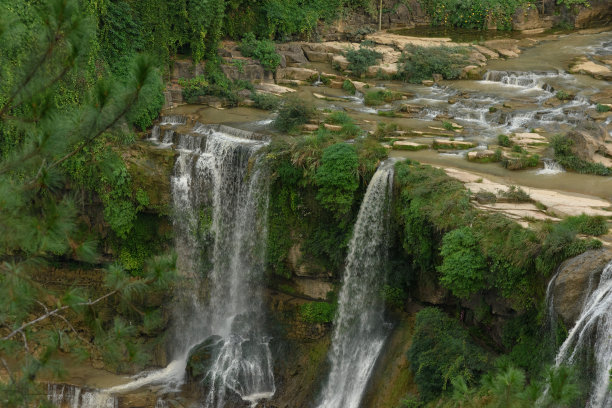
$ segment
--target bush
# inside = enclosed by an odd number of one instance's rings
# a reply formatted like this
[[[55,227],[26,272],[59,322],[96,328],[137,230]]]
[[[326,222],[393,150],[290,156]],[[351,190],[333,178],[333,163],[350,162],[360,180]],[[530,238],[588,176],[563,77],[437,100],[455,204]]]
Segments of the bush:
[[[573,96],[566,91],[562,90],[560,90],[556,92],[556,98],[563,101],[573,99]]]
[[[345,56],[349,62],[348,68],[354,75],[359,76],[366,73],[369,67],[376,64],[377,60],[381,58],[382,54],[369,47],[362,45],[360,45],[359,49],[350,49],[345,52]]]
[[[365,93],[364,100],[365,105],[370,106],[377,106],[392,102],[392,101],[401,99],[401,94],[384,89],[385,90],[379,90],[369,91]]]
[[[346,79],[343,83],[342,88],[346,91],[352,95],[355,95],[356,93],[356,88],[355,86],[350,80]]]
[[[533,202],[533,200],[528,193],[524,191],[521,187],[519,187],[512,185],[505,191],[499,191],[499,196],[509,202],[523,203],[524,202]]]
[[[602,113],[608,112],[612,109],[609,105],[599,104],[599,102],[596,106],[596,108],[597,112]]]
[[[585,174],[592,174],[604,176],[608,176],[612,175],[612,169],[605,166],[599,163],[591,163],[576,156],[572,151],[573,141],[566,136],[556,135],[551,138],[550,144],[553,147],[555,160],[566,169]]]
[[[252,92],[251,97],[255,104],[253,105],[257,108],[265,110],[269,110],[271,111],[275,110],[280,106],[281,100],[279,97],[271,94],[261,93]]]
[[[506,157],[501,160],[502,166],[510,170],[521,170],[527,168],[531,168],[539,166],[540,158],[538,154],[530,155],[524,153],[516,157]]]
[[[438,266],[438,270],[441,274],[440,281],[443,286],[450,290],[456,296],[462,298],[466,298],[484,288],[485,281],[484,276],[487,270],[487,263],[480,249],[478,241],[474,235],[472,229],[468,227],[463,227],[458,229],[451,231],[444,235],[440,252],[443,259],[442,265]]]
[[[343,143],[339,143],[330,146],[323,150],[323,154],[320,167],[316,171],[315,181],[319,189],[316,197],[323,207],[331,211],[337,216],[342,216],[349,212],[353,204],[355,197],[355,192],[359,186],[358,171],[358,156],[353,146]]]
[[[305,321],[309,323],[318,323],[323,324],[332,322],[337,308],[336,304],[333,304],[325,302],[310,302],[302,305],[300,309],[300,317]]]
[[[274,122],[274,126],[278,129],[285,132],[289,132],[293,131],[298,127],[308,122],[314,115],[314,108],[296,96],[289,96],[279,110],[278,115]]]
[[[512,144],[512,142],[508,136],[503,134],[499,134],[501,135],[498,135],[498,145],[502,146],[503,147],[510,147]]]
[[[584,214],[581,215],[568,217],[561,222],[561,224],[565,225],[580,234],[595,236],[600,236],[606,234],[608,231],[608,225],[605,217],[601,216],[591,216]]]
[[[257,40],[252,32],[245,34],[239,47],[242,54],[246,57],[251,57],[259,60],[264,69],[271,71],[275,71],[281,61],[281,56],[276,51],[274,43],[269,40]]]
[[[431,24],[435,26],[458,27],[470,29],[483,30],[487,29],[488,24],[492,22],[499,29],[512,30],[512,18],[518,6],[524,3],[522,0],[420,0],[420,4],[431,18]]]
[[[447,316],[440,310],[436,308],[425,308],[416,315],[415,329],[408,355],[411,369],[414,374],[414,379],[423,400],[428,401],[433,399],[446,389],[452,378],[462,376],[468,384],[474,384],[487,367],[487,356],[481,348],[473,344],[466,330],[455,320]]]
[[[413,83],[419,83],[423,80],[432,79],[434,74],[438,74],[442,75],[444,79],[455,79],[459,77],[464,66],[468,65],[468,49],[464,47],[448,47],[444,46],[436,47],[423,47],[412,45],[408,45],[403,52],[398,63],[398,77],[403,80]]]

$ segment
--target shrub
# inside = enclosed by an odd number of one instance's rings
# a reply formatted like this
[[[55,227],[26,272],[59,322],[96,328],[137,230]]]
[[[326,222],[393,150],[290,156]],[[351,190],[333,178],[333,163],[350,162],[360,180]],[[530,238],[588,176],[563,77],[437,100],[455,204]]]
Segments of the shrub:
[[[289,96],[279,110],[278,115],[274,122],[274,126],[281,131],[290,132],[296,129],[297,127],[307,123],[309,119],[313,117],[314,113],[314,108],[302,100],[294,96]]]
[[[349,212],[353,204],[355,196],[355,192],[359,186],[358,173],[358,156],[353,146],[343,143],[339,143],[327,147],[323,152],[320,166],[316,172],[315,181],[319,189],[317,195],[317,200],[326,208],[331,211],[337,216],[342,216]]]
[[[563,220],[561,224],[565,225],[580,234],[596,236],[605,235],[608,231],[608,226],[605,217],[601,216],[591,216],[584,214],[581,215],[569,217]]]
[[[398,77],[403,80],[414,83],[419,83],[423,80],[432,79],[434,74],[440,74],[446,79],[455,79],[459,77],[464,66],[468,64],[468,49],[464,47],[448,47],[444,46],[436,47],[423,47],[412,45],[408,45],[403,52],[398,63]]]
[[[300,317],[305,321],[309,323],[319,323],[323,324],[332,322],[336,311],[337,305],[326,302],[310,302],[302,305],[300,309]]]
[[[353,123],[353,120],[349,115],[342,111],[336,111],[334,112],[328,116],[327,121],[328,123],[335,124],[343,125],[349,123]]]
[[[355,95],[356,93],[356,88],[352,81],[351,81],[347,79],[343,82],[342,88],[346,91],[352,95]]]
[[[481,348],[473,344],[466,330],[455,320],[447,316],[440,310],[436,308],[425,308],[416,315],[415,329],[408,355],[411,369],[414,374],[414,379],[423,400],[428,401],[436,397],[449,385],[452,378],[462,376],[468,384],[474,384],[480,375],[487,368],[487,356]]]
[[[462,298],[466,298],[483,288],[485,283],[484,275],[487,267],[486,261],[480,249],[478,241],[474,235],[472,229],[468,227],[464,227],[451,231],[444,235],[440,252],[444,261],[437,269],[441,273],[440,282],[456,296]]]
[[[505,0],[420,0],[420,3],[426,12],[431,18],[431,25],[438,26],[457,27],[481,30],[487,29],[488,24],[494,23],[498,29],[512,30],[512,18],[518,6],[524,3],[523,1]]]
[[[527,168],[531,168],[539,166],[540,157],[536,154],[532,155],[528,155],[527,153],[523,153],[516,157],[506,157],[501,160],[502,166],[510,170],[521,170]]]
[[[505,191],[500,191],[499,196],[510,202],[514,202],[518,203],[525,202],[532,202],[533,200],[528,193],[524,191],[521,187],[519,187],[512,185]]]
[[[599,102],[596,106],[596,108],[597,112],[602,113],[608,112],[612,109],[609,105],[599,104]]]
[[[251,97],[255,104],[254,107],[265,110],[271,110],[271,111],[275,110],[280,106],[281,100],[279,97],[271,94],[261,93],[252,92]]]
[[[508,136],[503,134],[499,134],[501,135],[498,135],[498,145],[505,147],[510,147],[512,144],[512,142]]]
[[[362,44],[358,49],[350,49],[345,52],[345,56],[349,62],[348,68],[354,75],[359,76],[366,73],[369,67],[376,64],[376,61],[382,57],[383,55],[369,47]]]
[[[556,92],[556,98],[563,101],[573,99],[573,96],[566,91],[562,90],[560,90]]]
[[[392,102],[392,101],[401,99],[401,94],[384,89],[385,90],[380,90],[368,91],[364,96],[364,103],[368,106],[375,106],[382,105],[386,103]]]
[[[555,160],[566,169],[574,171],[579,173],[600,175],[603,176],[608,176],[612,175],[612,169],[605,166],[599,163],[591,163],[576,156],[572,150],[573,141],[566,136],[556,135],[551,138],[550,144],[553,147]]]
[[[281,61],[281,56],[276,51],[274,43],[269,40],[256,40],[254,33],[246,33],[240,45],[240,52],[246,57],[251,57],[257,59],[266,70],[273,71],[277,68]]]

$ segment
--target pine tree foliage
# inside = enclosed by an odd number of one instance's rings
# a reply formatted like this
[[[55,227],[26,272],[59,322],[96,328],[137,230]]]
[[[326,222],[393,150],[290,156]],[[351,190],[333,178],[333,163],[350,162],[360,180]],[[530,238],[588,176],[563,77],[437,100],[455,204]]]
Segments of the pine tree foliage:
[[[99,78],[78,104],[58,106],[55,102],[60,87],[69,77],[82,77],[90,54],[89,46],[95,34],[95,25],[81,10],[76,0],[51,0],[43,2],[38,11],[43,24],[34,32],[27,30],[17,16],[6,13],[0,16],[0,61],[14,61],[14,55],[23,54],[20,64],[3,64],[0,79],[0,142],[3,154],[0,163],[0,368],[3,374],[0,384],[0,405],[4,407],[44,404],[36,389],[37,380],[60,374],[59,352],[67,352],[84,357],[88,350],[98,350],[109,363],[119,365],[123,362],[144,363],[148,357],[136,338],[139,333],[150,331],[161,322],[159,311],[143,307],[145,295],[168,287],[173,276],[174,257],[163,257],[149,262],[142,277],[137,279],[130,276],[118,265],[108,269],[102,291],[96,295],[77,288],[69,288],[64,293],[44,287],[34,277],[51,262],[66,261],[89,263],[98,262],[97,244],[80,218],[81,203],[71,191],[65,164],[96,143],[110,144],[135,111],[141,108],[160,81],[159,74],[150,58],[139,56],[132,61],[126,81],[120,82],[107,78]],[[101,306],[116,308],[120,312],[111,323],[97,312]],[[75,321],[86,322],[94,334],[94,338],[85,338],[80,328],[75,327]],[[4,134],[18,135],[5,146]],[[25,43],[30,45],[27,50],[17,50]]]

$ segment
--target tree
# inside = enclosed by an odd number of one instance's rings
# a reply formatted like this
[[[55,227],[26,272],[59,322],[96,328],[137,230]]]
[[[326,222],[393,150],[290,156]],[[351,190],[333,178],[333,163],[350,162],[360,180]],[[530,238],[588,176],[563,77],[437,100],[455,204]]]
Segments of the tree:
[[[143,363],[147,353],[134,341],[142,331],[152,331],[161,321],[159,310],[150,310],[142,305],[145,294],[167,288],[173,276],[174,257],[164,257],[149,262],[141,278],[130,277],[119,265],[108,266],[103,289],[96,295],[73,287],[65,291],[51,290],[38,283],[34,276],[50,262],[97,263],[96,241],[81,218],[79,201],[71,191],[65,163],[95,143],[111,144],[131,116],[142,107],[149,95],[159,83],[159,74],[150,58],[139,56],[134,59],[126,81],[120,82],[110,77],[98,77],[88,91],[79,93],[77,103],[58,104],[57,97],[72,79],[83,77],[90,55],[89,49],[95,25],[80,9],[76,0],[48,0],[37,10],[40,23],[35,33],[26,29],[22,21],[4,9],[0,16],[0,60],[12,62],[2,66],[0,77],[0,140],[3,156],[0,160],[0,304],[0,369],[6,373],[0,385],[0,406],[28,406],[40,402],[40,393],[33,392],[42,373],[58,374],[61,368],[57,358],[61,350],[86,358],[88,348],[97,350],[110,360]],[[102,305],[116,307],[121,313],[111,323],[96,314]],[[85,336],[77,321],[86,321],[94,337]]]

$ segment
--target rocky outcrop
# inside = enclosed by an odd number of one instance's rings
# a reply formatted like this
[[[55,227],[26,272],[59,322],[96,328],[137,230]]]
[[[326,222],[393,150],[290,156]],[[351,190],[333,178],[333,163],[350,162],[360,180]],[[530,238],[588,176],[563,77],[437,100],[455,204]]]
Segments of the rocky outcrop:
[[[589,75],[595,78],[595,79],[612,80],[612,69],[606,65],[601,63],[589,60],[587,57],[579,57],[574,61],[570,67],[569,71],[573,73]]]
[[[588,251],[578,256],[565,261],[558,269],[558,274],[555,279],[552,294],[553,298],[552,300],[555,313],[559,315],[568,329],[572,327],[581,312],[585,298],[598,286],[600,276],[606,264],[612,260],[612,252],[608,249],[596,250]]]
[[[574,129],[567,133],[567,137],[573,141],[572,151],[580,158],[587,161],[600,163],[608,167],[612,167],[612,146],[610,138],[607,131],[603,127],[596,125],[592,125],[588,129],[582,128]]]
[[[575,28],[584,28],[595,25],[603,25],[612,21],[612,3],[608,0],[591,0],[589,3],[589,7],[579,7],[574,19],[574,24]]]

